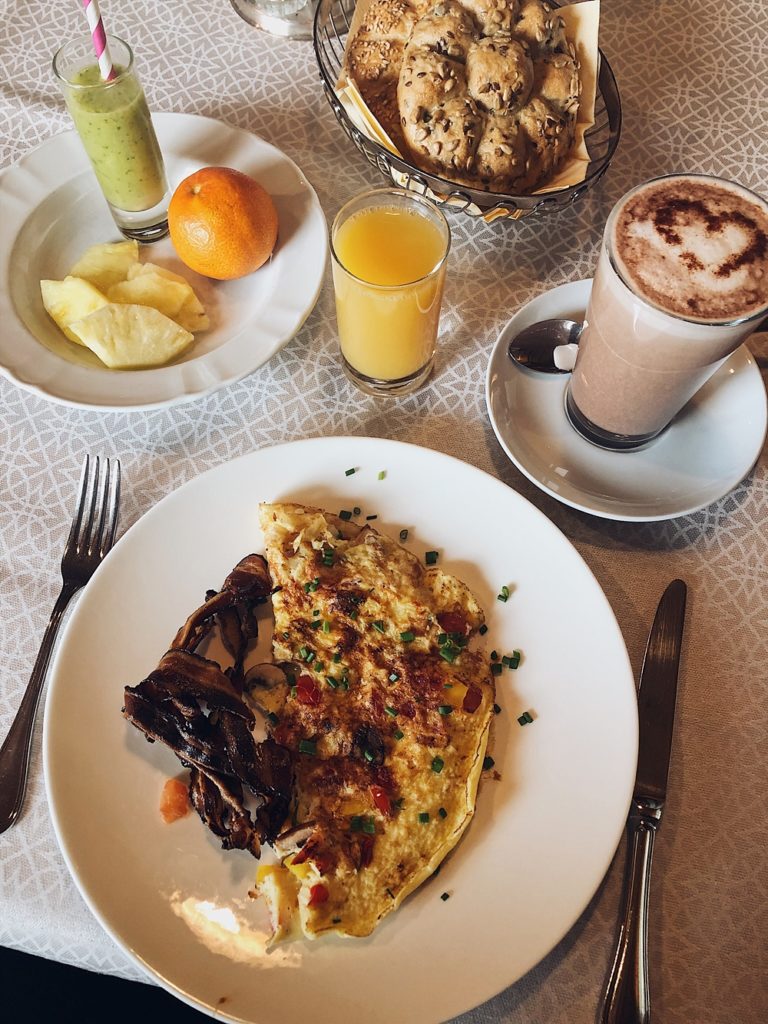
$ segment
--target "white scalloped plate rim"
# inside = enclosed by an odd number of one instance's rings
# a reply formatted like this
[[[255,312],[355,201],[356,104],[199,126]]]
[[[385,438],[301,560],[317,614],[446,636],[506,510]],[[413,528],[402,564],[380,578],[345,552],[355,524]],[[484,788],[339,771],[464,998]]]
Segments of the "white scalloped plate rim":
[[[170,366],[135,371],[111,371],[99,365],[79,365],[42,344],[22,318],[13,297],[12,275],[20,272],[18,256],[13,258],[26,224],[44,201],[55,206],[57,193],[89,203],[88,224],[78,220],[72,230],[83,237],[79,252],[94,241],[120,240],[74,130],[65,131],[41,143],[0,175],[0,197],[3,207],[0,231],[0,373],[22,388],[59,404],[101,410],[147,410],[200,398],[255,371],[293,338],[313,309],[322,287],[327,257],[327,224],[315,192],[296,164],[275,147],[250,132],[195,114],[160,113],[152,115],[172,186],[196,168],[218,162],[257,174],[275,199],[282,230],[272,260],[253,275],[235,282],[217,282],[214,286],[238,291],[240,308],[248,304],[247,288],[257,281],[260,293],[251,313],[246,308],[231,326],[224,319],[213,341],[199,334],[188,355]],[[93,235],[97,222],[109,236]],[[158,249],[143,247],[149,260]],[[59,260],[58,275],[67,273]],[[154,244],[168,249],[169,241]]]

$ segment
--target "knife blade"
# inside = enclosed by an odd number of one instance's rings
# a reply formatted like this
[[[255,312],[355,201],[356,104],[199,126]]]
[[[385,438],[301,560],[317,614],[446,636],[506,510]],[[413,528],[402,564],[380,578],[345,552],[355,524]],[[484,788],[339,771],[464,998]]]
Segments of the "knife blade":
[[[600,1018],[601,1024],[650,1024],[650,997],[648,981],[647,928],[651,869],[654,839],[665,803],[673,734],[679,664],[682,642],[687,591],[686,584],[678,579],[669,584],[660,600],[649,636],[641,670],[638,700],[639,712],[639,751],[635,786],[628,823],[629,856],[622,900],[622,914],[613,963],[607,982]]]
[[[639,723],[639,750],[634,799],[643,803],[653,802],[663,807],[666,796],[676,702],[677,683],[687,590],[685,582],[678,579],[670,583],[660,600],[648,640],[641,671],[638,701]]]

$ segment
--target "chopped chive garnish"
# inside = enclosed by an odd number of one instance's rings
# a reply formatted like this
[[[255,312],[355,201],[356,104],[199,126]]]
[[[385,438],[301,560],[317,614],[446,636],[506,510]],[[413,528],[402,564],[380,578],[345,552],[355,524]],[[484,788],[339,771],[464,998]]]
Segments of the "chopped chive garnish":
[[[318,609],[313,609],[312,613],[313,617],[316,617],[320,615],[320,610]]]
[[[304,584],[304,589],[306,593],[309,593],[311,586],[310,582],[308,582]]]
[[[437,641],[440,646],[446,643],[448,639],[447,633],[441,632],[443,633],[438,634]]]
[[[375,514],[371,514],[373,515],[367,515],[366,517],[366,521],[372,521],[377,519],[379,515]]]
[[[353,515],[358,517],[361,513],[361,509],[358,505],[353,508]]]
[[[532,716],[529,711],[526,711],[517,719],[518,723],[522,726],[529,724],[534,720]]]
[[[350,819],[349,827],[351,832],[357,832],[362,831],[363,823],[363,817],[360,815],[353,815]]]
[[[447,716],[452,714],[454,709],[451,705],[439,705],[438,710],[439,714],[444,715],[442,716]]]
[[[399,674],[397,672],[393,671],[389,676],[388,678],[391,683],[397,682],[400,678]]]
[[[400,797],[393,801],[392,802],[394,806],[395,806],[400,810],[402,810],[405,804],[404,797]]]
[[[269,722],[273,725],[279,724],[279,719],[277,715],[273,712],[269,712],[266,717]]]
[[[349,691],[349,682],[347,677],[343,677],[340,682],[341,688],[345,691]]]
[[[303,645],[299,650],[298,654],[301,659],[305,661],[307,656],[310,652],[309,648]]]
[[[431,765],[431,769],[434,773],[439,774],[441,773],[444,766],[444,760],[437,756],[433,758]]]
[[[353,475],[356,471],[356,468],[353,467],[348,469],[345,472],[345,476],[349,476]]]
[[[322,557],[323,564],[326,566],[332,566],[334,563],[334,548],[327,548],[323,550]]]
[[[450,894],[447,892],[443,892],[440,897],[441,901],[446,901],[450,898]]]
[[[402,529],[399,534],[399,539],[403,542],[407,540],[408,536],[408,529]]]
[[[299,751],[304,754],[311,755],[316,755],[316,745],[315,741],[307,740],[300,740],[299,745]]]
[[[337,689],[339,685],[339,681],[334,678],[330,676],[327,676],[326,679],[327,684],[333,689]]]
[[[324,662],[320,661],[317,661],[314,667],[314,670],[319,673],[323,671],[325,667]]]
[[[322,631],[325,633],[329,633],[331,630],[331,624],[329,620],[323,620],[322,625]]]
[[[481,635],[485,635],[486,634],[488,630],[488,626],[484,623],[482,624],[481,624],[478,631],[480,636]]]
[[[430,816],[428,812],[420,812],[418,816],[419,822],[423,824],[428,823],[430,819]]]
[[[515,649],[509,660],[509,668],[513,670],[517,669],[520,663],[521,657],[521,652]]]
[[[367,762],[371,763],[374,759],[374,755],[370,750],[366,749],[364,752],[364,757]]]
[[[439,816],[443,819],[447,818],[448,813],[446,809],[444,807],[440,807],[438,811]]]
[[[357,616],[357,611],[353,610],[348,613],[350,619],[356,620]]]
[[[499,714],[500,714],[502,709],[501,708],[498,704],[494,703],[493,708],[494,714],[498,715]]]
[[[426,552],[425,557],[425,563],[429,566],[434,565],[438,562],[439,553],[435,550]]]
[[[316,630],[321,627],[321,622],[318,618],[309,623],[309,628]]]
[[[297,687],[296,685],[292,685],[290,689],[290,694],[292,698],[296,698],[297,694]]]
[[[285,639],[289,639],[290,635],[287,631],[285,631],[282,633],[282,637]]]
[[[310,591],[315,592],[319,588],[320,582],[319,577],[315,577],[311,582],[309,586]]]
[[[363,832],[370,835],[374,835],[376,831],[374,819],[366,816],[363,820],[362,829]]]
[[[412,642],[415,638],[415,634],[411,631],[405,631],[400,633],[400,637],[401,641],[405,643]]]
[[[398,728],[394,731],[393,735],[396,740],[401,740],[404,736],[404,735],[403,731]]]
[[[497,661],[499,656],[496,650],[492,650],[490,656],[491,660],[493,661]]]
[[[442,647],[439,652],[441,657],[449,663],[453,663],[458,652],[449,644]]]
[[[377,479],[381,480],[385,479],[386,475],[386,470],[381,470],[383,471],[379,471]]]
[[[349,521],[352,517],[352,511],[343,509],[339,511],[339,516],[342,520]]]
[[[508,600],[510,595],[510,591],[508,586],[503,586],[500,592],[497,596],[497,600],[504,602]]]
[[[337,652],[335,653],[334,653],[332,658],[333,662],[337,664],[340,663],[341,659],[341,655]]]
[[[497,676],[500,675],[503,670],[503,666],[497,662],[491,664],[490,667],[492,674]]]
[[[483,770],[485,771],[489,770],[494,767],[495,763],[494,759],[489,755],[484,758],[483,765]]]
[[[384,633],[386,629],[386,626],[384,622],[379,620],[372,622],[372,627],[380,633]]]
[[[385,706],[385,712],[388,716],[392,717],[396,717],[398,713],[396,709],[390,706]]]

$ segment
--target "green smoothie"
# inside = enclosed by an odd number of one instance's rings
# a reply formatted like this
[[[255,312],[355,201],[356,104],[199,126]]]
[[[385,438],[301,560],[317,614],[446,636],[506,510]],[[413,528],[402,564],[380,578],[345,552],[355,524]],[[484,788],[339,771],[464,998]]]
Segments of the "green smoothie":
[[[65,95],[67,106],[106,199],[114,208],[129,212],[148,210],[161,202],[167,190],[162,158],[142,88],[133,73],[118,66],[114,67],[118,76],[114,82],[103,82],[97,66],[86,66],[69,75]]]

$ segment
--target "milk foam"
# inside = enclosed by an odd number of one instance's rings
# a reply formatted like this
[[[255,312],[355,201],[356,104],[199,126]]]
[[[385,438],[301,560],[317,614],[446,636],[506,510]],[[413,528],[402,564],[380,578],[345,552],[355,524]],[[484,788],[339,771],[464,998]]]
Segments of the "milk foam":
[[[746,318],[768,307],[768,206],[748,191],[716,179],[692,176],[659,179],[630,193],[616,212],[610,244],[621,277],[637,294],[666,311],[690,320],[726,322]]]

